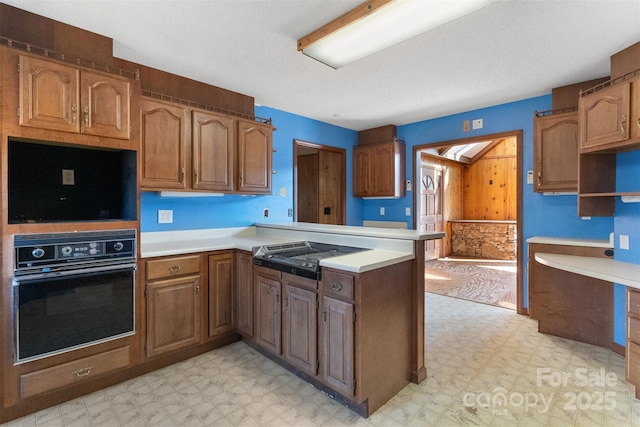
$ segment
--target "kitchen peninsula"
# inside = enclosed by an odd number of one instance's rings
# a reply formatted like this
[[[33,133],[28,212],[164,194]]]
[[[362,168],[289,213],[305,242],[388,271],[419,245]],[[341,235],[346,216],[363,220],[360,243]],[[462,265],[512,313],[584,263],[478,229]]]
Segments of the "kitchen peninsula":
[[[252,227],[141,233],[142,272],[146,272],[148,282],[151,263],[164,263],[165,269],[176,271],[176,276],[189,271],[195,272],[195,265],[207,266],[207,262],[194,259],[189,270],[189,257],[208,255],[208,294],[209,336],[215,335],[215,331],[238,331],[247,343],[362,415],[368,416],[411,381],[418,383],[426,378],[424,355],[424,253],[426,240],[442,238],[446,233],[436,232],[422,233],[412,230],[302,223],[258,224]],[[317,281],[251,264],[252,248],[263,245],[287,244],[302,241],[363,248],[367,250],[345,255],[321,259],[322,278]],[[159,346],[174,350],[196,336],[195,332],[159,340]],[[236,286],[218,286],[228,276],[235,277]],[[231,260],[234,253],[238,256],[235,269],[223,261]],[[230,309],[226,311],[221,301],[226,301]],[[337,330],[340,339],[334,340]]]

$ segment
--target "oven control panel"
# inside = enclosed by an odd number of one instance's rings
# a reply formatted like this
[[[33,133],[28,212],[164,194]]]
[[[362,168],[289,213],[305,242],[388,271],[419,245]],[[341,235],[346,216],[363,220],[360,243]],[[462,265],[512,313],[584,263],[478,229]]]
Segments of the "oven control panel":
[[[15,260],[16,270],[27,268],[39,267],[39,268],[97,260],[129,258],[135,261],[136,239],[136,230],[117,230],[111,231],[68,233],[58,233],[19,235],[14,236]]]

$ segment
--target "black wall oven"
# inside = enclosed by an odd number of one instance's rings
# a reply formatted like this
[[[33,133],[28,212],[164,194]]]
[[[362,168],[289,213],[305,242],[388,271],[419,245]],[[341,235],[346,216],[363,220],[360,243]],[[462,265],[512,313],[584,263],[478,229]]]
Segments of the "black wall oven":
[[[13,280],[15,351],[15,363],[21,363],[135,334],[136,230],[117,230],[112,231],[18,235],[14,236],[15,258],[16,262]]]

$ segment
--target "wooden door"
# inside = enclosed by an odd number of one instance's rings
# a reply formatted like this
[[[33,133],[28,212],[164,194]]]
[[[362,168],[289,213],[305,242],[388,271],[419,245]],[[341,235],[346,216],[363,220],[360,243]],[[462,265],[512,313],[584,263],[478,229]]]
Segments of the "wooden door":
[[[281,354],[282,349],[281,338],[281,313],[280,308],[281,282],[272,278],[266,277],[259,273],[256,273],[256,280],[257,312],[256,327],[257,331],[256,338],[256,342],[266,349],[277,355]]]
[[[312,375],[317,375],[317,293],[294,286],[292,282],[284,282],[283,333],[284,356],[288,362]]]
[[[534,191],[577,191],[578,163],[578,112],[572,112],[542,117],[534,117]]]
[[[199,343],[200,332],[199,298],[199,276],[181,278],[155,282],[147,284],[147,337],[146,352],[148,357],[154,356]]]
[[[236,260],[236,275],[238,307],[237,314],[237,326],[238,332],[248,337],[252,337],[254,333],[253,316],[253,258],[251,252],[238,252]]]
[[[632,123],[630,112],[631,81],[609,87],[579,98],[580,148],[585,149],[628,140],[630,134],[629,130]]]
[[[234,191],[235,136],[234,121],[231,117],[197,111],[192,111],[192,189],[229,192]]]
[[[441,170],[431,167],[424,166],[421,168],[420,189],[420,203],[421,209],[420,216],[420,229],[424,232],[430,232],[443,230],[442,197],[442,191],[441,186],[442,174]],[[426,241],[426,245],[425,260],[436,259],[440,256],[440,239]]]
[[[235,274],[234,253],[226,253],[217,255],[210,255],[208,260],[209,294],[209,325],[208,333],[210,337],[233,330],[236,326],[235,317],[236,298],[235,283]]]
[[[238,121],[238,191],[242,193],[259,194],[267,194],[271,193],[272,160],[272,130],[271,126],[254,122]]]
[[[355,392],[354,339],[354,308],[353,304],[328,297],[323,295],[322,324],[322,348],[323,360],[322,379],[329,386],[346,396],[353,396]]]
[[[28,56],[20,55],[19,61],[20,77],[19,93],[20,99],[19,125],[28,126],[76,133],[80,131],[80,94],[79,85],[80,73],[78,69],[54,62]]]
[[[140,99],[141,112],[141,188],[146,189],[187,189],[186,176],[186,157],[185,146],[188,122],[188,112],[183,108],[170,104],[144,98]]]
[[[346,181],[344,163],[344,153],[325,150],[319,150],[318,155],[318,211],[317,222],[323,224],[331,224],[344,225],[343,214],[344,209],[343,202],[344,198],[343,191]]]
[[[130,139],[130,83],[127,78],[91,71],[83,70],[81,74],[81,132],[87,134],[98,136],[126,139]]]
[[[353,152],[353,197],[363,197],[370,196],[370,185],[371,179],[370,162],[371,152],[369,147],[354,147]]]
[[[316,223],[319,221],[319,182],[320,178],[319,174],[318,153],[312,153],[314,154],[297,155],[297,221],[301,222]]]

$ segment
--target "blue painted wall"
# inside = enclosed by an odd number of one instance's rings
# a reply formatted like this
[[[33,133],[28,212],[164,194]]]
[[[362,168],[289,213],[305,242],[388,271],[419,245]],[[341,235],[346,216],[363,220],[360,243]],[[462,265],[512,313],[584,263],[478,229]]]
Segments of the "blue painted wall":
[[[614,219],[615,239],[615,259],[621,261],[640,264],[640,203],[623,203],[619,197],[616,201],[616,210]],[[617,167],[616,182],[618,191],[638,191],[640,187],[640,151],[617,154],[616,162]],[[616,283],[614,290],[614,342],[625,346],[626,338],[626,287]],[[620,249],[620,235],[629,235],[629,250]]]
[[[252,225],[257,222],[280,222],[293,221],[288,215],[288,210],[293,208],[293,151],[294,139],[347,149],[347,165],[350,172],[352,147],[357,141],[357,132],[267,107],[256,107],[255,114],[260,117],[271,118],[277,130],[273,133],[273,145],[276,150],[273,154],[273,168],[277,173],[273,175],[272,188],[274,194],[253,196],[228,195],[202,198],[196,197],[160,197],[156,192],[142,192],[141,197],[141,228],[142,232],[196,229],[237,227]],[[347,181],[347,225],[362,225],[362,200],[351,197],[352,175],[348,172]],[[160,209],[173,210],[174,223],[170,224],[157,224],[157,213]],[[262,217],[264,208],[269,208],[269,218]]]

